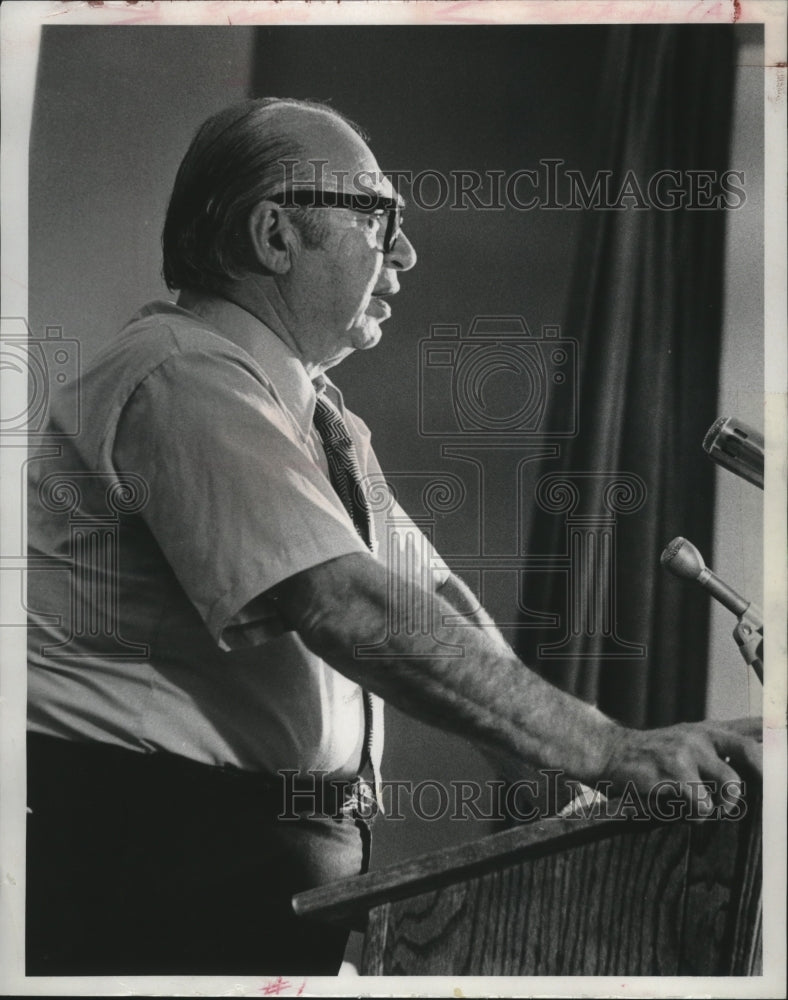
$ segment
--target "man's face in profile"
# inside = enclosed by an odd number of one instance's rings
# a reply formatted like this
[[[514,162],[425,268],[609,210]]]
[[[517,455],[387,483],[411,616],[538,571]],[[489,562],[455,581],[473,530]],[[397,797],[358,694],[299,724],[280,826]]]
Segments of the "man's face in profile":
[[[405,234],[401,232],[392,252],[383,251],[387,220],[386,214],[376,215],[348,208],[308,208],[321,215],[323,238],[317,248],[306,247],[301,240],[283,287],[297,327],[290,330],[306,358],[326,368],[336,364],[354,350],[363,350],[376,346],[381,336],[380,324],[391,315],[391,307],[386,297],[399,291],[398,273],[415,265],[416,253]],[[315,150],[310,179],[315,188],[369,196],[370,190],[390,198],[395,195],[390,183],[384,176],[367,144],[345,123],[326,115],[320,115],[323,120],[306,141]],[[327,164],[314,171],[316,162]]]

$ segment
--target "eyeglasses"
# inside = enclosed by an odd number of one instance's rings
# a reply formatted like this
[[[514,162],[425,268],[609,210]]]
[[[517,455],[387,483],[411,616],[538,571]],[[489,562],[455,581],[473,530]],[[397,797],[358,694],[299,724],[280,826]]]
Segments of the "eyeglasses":
[[[393,252],[401,232],[403,209],[396,199],[379,195],[371,191],[359,194],[304,188],[297,188],[268,196],[269,200],[276,202],[284,207],[330,208],[341,208],[376,217],[387,217],[382,249],[384,255]]]

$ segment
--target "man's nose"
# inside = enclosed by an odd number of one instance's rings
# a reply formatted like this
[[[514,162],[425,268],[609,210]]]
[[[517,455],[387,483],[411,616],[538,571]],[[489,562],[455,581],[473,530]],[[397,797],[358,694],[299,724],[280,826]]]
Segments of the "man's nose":
[[[385,255],[385,266],[392,267],[396,269],[405,271],[411,269],[415,264],[417,260],[417,254],[412,244],[404,232],[400,231],[399,235],[394,248],[389,253]]]

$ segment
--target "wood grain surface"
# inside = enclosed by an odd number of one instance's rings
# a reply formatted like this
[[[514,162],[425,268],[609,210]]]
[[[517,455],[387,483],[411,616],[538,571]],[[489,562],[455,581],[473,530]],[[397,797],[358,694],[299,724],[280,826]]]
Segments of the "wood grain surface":
[[[407,897],[497,869],[526,858],[554,852],[574,844],[603,838],[626,824],[619,820],[613,820],[553,817],[482,838],[477,841],[456,846],[443,851],[420,855],[404,862],[379,869],[357,877],[326,885],[300,893],[293,897],[293,908],[301,916],[355,926],[360,913],[364,915],[376,906],[384,902]]]
[[[536,859],[384,907],[386,916],[375,914],[376,939],[369,941],[364,958],[383,975],[437,975],[449,972],[459,975],[623,975],[637,968],[643,974],[668,975],[677,973],[688,838],[677,830],[655,828],[639,836],[619,836]]]
[[[581,975],[758,975],[761,961],[761,801],[753,799],[744,818],[737,821],[549,820],[500,834],[301,895],[299,911],[318,919],[340,920],[359,926],[367,922],[361,970],[363,975],[493,975],[516,976]]]

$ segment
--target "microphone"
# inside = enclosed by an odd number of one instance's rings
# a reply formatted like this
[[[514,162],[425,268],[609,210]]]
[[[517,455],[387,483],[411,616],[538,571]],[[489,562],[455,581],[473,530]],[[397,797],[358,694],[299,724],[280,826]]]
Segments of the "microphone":
[[[663,567],[678,577],[697,582],[740,620],[734,631],[734,637],[746,662],[751,665],[762,683],[763,677],[762,654],[763,646],[763,623],[761,613],[757,606],[740,595],[707,567],[698,549],[683,537],[678,537],[672,540],[661,554],[660,561]]]
[[[738,617],[743,614],[750,603],[725,583],[706,566],[702,556],[695,546],[682,537],[676,537],[664,550],[660,559],[662,566],[678,577],[698,582],[729,610]]]
[[[711,426],[703,441],[703,448],[715,462],[761,489],[764,489],[764,439],[761,433],[734,417],[721,417]]]

